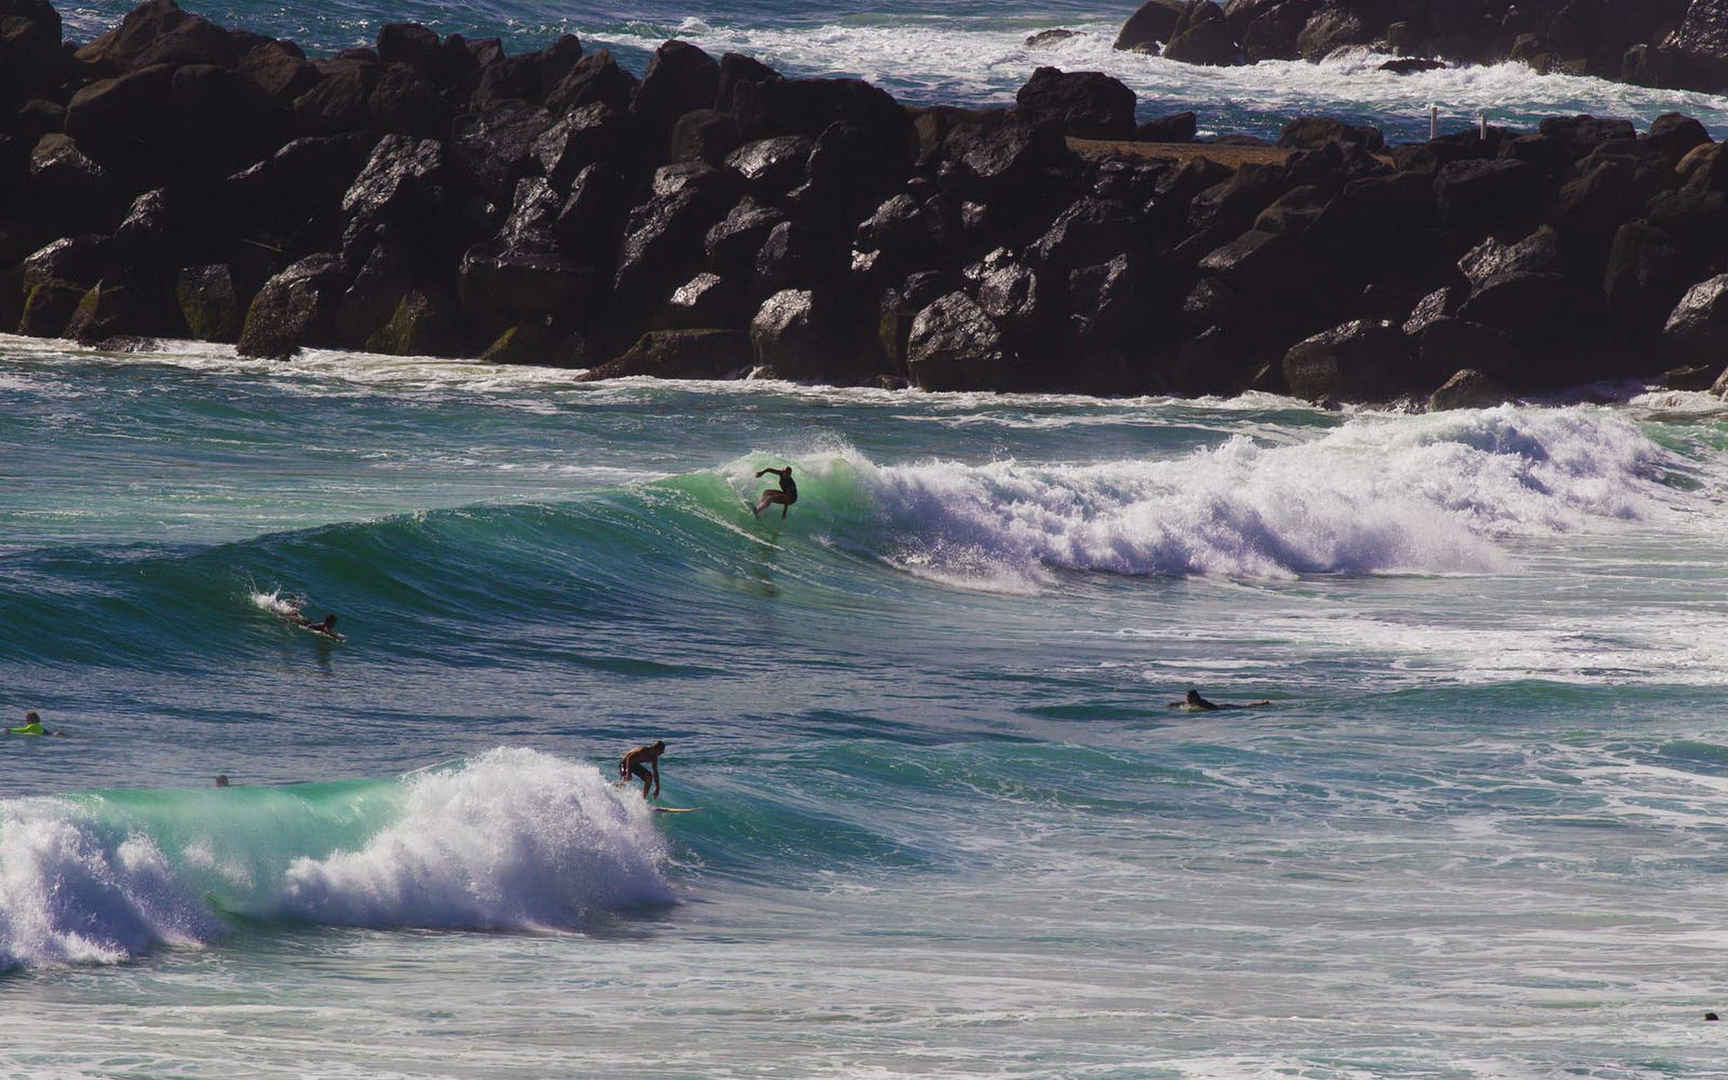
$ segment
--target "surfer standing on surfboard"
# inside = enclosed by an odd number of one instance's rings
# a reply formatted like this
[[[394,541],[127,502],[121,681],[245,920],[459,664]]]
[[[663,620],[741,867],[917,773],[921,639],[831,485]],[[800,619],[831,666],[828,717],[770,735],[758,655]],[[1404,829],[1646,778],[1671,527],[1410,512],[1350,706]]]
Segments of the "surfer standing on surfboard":
[[[633,775],[642,781],[644,799],[659,797],[660,781],[658,762],[666,747],[664,740],[657,740],[654,744],[633,747],[622,756],[619,766],[620,782],[627,782]],[[650,795],[650,781],[652,781],[652,795]]]
[[[789,465],[781,469],[765,468],[756,473],[757,479],[769,473],[777,474],[780,479],[778,490],[770,489],[764,491],[759,502],[753,509],[753,513],[757,516],[770,505],[777,503],[783,505],[782,516],[784,520],[790,507],[798,498],[796,485],[792,478],[792,469]]]

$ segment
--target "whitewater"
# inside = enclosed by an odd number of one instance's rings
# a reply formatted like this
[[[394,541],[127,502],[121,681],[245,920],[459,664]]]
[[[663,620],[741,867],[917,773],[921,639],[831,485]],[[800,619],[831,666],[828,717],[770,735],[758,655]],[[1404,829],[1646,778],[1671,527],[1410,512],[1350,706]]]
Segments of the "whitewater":
[[[182,342],[126,355],[0,336],[0,711],[38,710],[66,738],[0,740],[0,1074],[53,1077],[268,1076],[1429,1077],[1725,1075],[1711,1010],[1727,1004],[1719,895],[1728,841],[1727,407],[1709,396],[1604,385],[1564,399],[1444,413],[1326,412],[1274,395],[1199,400],[899,392],[776,383],[577,382],[571,372],[322,351],[276,363]],[[698,812],[659,816],[613,777],[622,750],[664,738],[663,802]],[[801,497],[786,518],[751,516],[758,468],[793,465]],[[298,632],[283,617],[340,613],[346,644]],[[1214,701],[1272,705],[1204,715],[1168,709],[1192,686]]]

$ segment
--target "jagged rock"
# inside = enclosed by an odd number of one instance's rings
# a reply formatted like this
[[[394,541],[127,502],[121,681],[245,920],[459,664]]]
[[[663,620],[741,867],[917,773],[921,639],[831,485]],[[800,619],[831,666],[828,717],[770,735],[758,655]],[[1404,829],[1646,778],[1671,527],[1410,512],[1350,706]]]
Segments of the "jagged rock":
[[[295,255],[336,247],[340,202],[369,156],[372,140],[362,135],[300,138],[284,145],[277,153],[228,178],[219,202],[235,234],[254,243],[266,243]]]
[[[506,103],[490,110],[458,117],[453,126],[453,137],[446,142],[446,152],[452,169],[496,204],[507,205],[513,197],[518,180],[542,170],[536,147],[539,139],[554,123],[552,115],[544,109],[530,104]]]
[[[1027,248],[1027,256],[1034,262],[1059,267],[1064,271],[1077,266],[1101,263],[1121,251],[1126,241],[1137,233],[1136,225],[1126,206],[1088,195],[1077,200],[1059,215],[1044,234]]]
[[[234,342],[240,333],[242,318],[241,298],[236,288],[231,269],[226,263],[184,268],[180,273],[176,286],[176,296],[183,321],[193,339],[216,342]]]
[[[296,130],[305,135],[337,134],[367,128],[371,120],[368,102],[378,80],[380,65],[363,60],[338,60],[316,62],[320,77],[318,82],[294,100],[292,108]]]
[[[565,33],[546,48],[516,57],[503,57],[483,68],[470,99],[471,108],[487,109],[503,101],[540,102],[557,89],[584,57],[579,38]]]
[[[1140,124],[1135,128],[1134,137],[1137,141],[1167,143],[1186,143],[1194,141],[1197,130],[1197,117],[1194,112],[1188,111],[1155,118]]]
[[[572,183],[569,194],[553,225],[561,247],[593,266],[610,266],[614,263],[618,239],[624,223],[626,204],[624,194],[625,180],[613,167],[596,164],[584,168]]]
[[[1438,379],[1463,367],[1474,367],[1500,380],[1517,378],[1524,363],[1521,351],[1507,334],[1495,328],[1456,317],[1444,316],[1428,322],[1417,337],[1418,349],[1417,370],[1423,378]]]
[[[388,321],[364,341],[364,348],[368,351],[390,355],[415,356],[459,356],[465,353],[461,336],[457,333],[454,320],[447,302],[422,289],[410,289],[403,293]]]
[[[866,82],[852,79],[779,79],[762,82],[741,82],[734,88],[732,110],[745,140],[798,133],[818,140],[833,124],[844,123],[862,129],[864,143],[875,146],[878,153],[895,164],[911,163],[917,140],[908,114],[888,93]]]
[[[1443,165],[1434,181],[1436,202],[1442,222],[1462,232],[1480,234],[1534,219],[1546,193],[1541,171],[1525,162],[1510,160],[1462,160]]]
[[[1667,113],[1659,116],[1651,123],[1648,140],[1652,146],[1676,163],[1695,147],[1712,141],[1703,125],[1695,119],[1676,113]]]
[[[739,198],[737,176],[696,163],[682,163],[658,169],[654,186],[661,191],[629,214],[620,248],[614,282],[613,314],[637,322],[656,309],[676,284],[690,277],[703,253],[705,234]]]
[[[482,330],[511,323],[551,319],[561,325],[581,324],[587,317],[599,283],[597,270],[559,252],[513,248],[500,249],[485,243],[470,248],[462,258],[458,279],[460,304],[466,317]]]
[[[1448,285],[1437,289],[1425,295],[1414,307],[1402,328],[1407,337],[1417,338],[1424,329],[1438,319],[1455,314],[1468,295],[1468,285]]]
[[[1183,18],[1187,4],[1182,0],[1146,0],[1123,24],[1113,45],[1116,50],[1143,50],[1150,46],[1155,52],[1157,46],[1169,40],[1178,22]]]
[[[743,83],[760,83],[778,80],[782,76],[772,68],[750,57],[735,53],[725,53],[719,62],[719,73],[718,88],[713,107],[719,112],[732,113],[736,88]]]
[[[949,245],[948,230],[940,212],[932,212],[910,195],[900,194],[882,203],[870,217],[857,227],[855,243],[857,251],[878,252],[903,272],[926,268],[945,259]]]
[[[437,89],[417,68],[405,63],[393,63],[384,67],[367,101],[367,112],[375,129],[387,133],[396,133],[421,137],[434,137],[443,133],[447,122],[446,109]]]
[[[437,72],[440,65],[439,39],[435,32],[419,24],[410,22],[386,23],[380,27],[376,43],[376,50],[381,62],[386,64],[403,63],[429,76]]]
[[[579,60],[568,73],[546,96],[545,105],[554,115],[592,104],[604,104],[619,112],[627,112],[637,91],[638,80],[619,66],[608,50],[599,50]]]
[[[886,146],[878,141],[880,132],[856,123],[838,122],[829,126],[816,140],[807,165],[808,181],[789,197],[804,218],[831,231],[846,229],[872,210],[884,197],[903,186],[911,169],[910,141],[902,143],[897,134]],[[903,146],[908,152],[903,156],[895,152]]]
[[[1686,287],[1685,262],[1681,249],[1667,232],[1642,221],[1632,221],[1623,225],[1616,231],[1603,272],[1603,292],[1611,311],[1622,325],[1641,334],[1655,333],[1661,328]]]
[[[436,231],[427,229],[428,222],[439,220],[446,205],[447,168],[443,143],[430,139],[417,139],[404,135],[388,135],[379,141],[361,172],[344,195],[341,204],[342,249],[347,255],[365,251],[381,240],[425,250],[437,250]]]
[[[88,288],[81,284],[60,279],[48,279],[26,288],[22,312],[16,332],[26,336],[43,337],[61,337]]]
[[[291,109],[294,101],[317,85],[320,78],[319,69],[300,54],[283,43],[272,42],[249,51],[240,62],[237,72],[262,98],[284,111]]]
[[[697,160],[716,166],[723,165],[727,157],[739,147],[740,137],[736,121],[728,114],[705,108],[692,110],[683,115],[674,124],[667,144],[667,158],[671,161]]]
[[[534,140],[534,152],[554,188],[567,189],[576,175],[590,164],[614,161],[633,150],[637,133],[636,121],[628,114],[619,112],[606,104],[598,102],[571,109]]]
[[[350,281],[340,256],[323,252],[297,261],[265,283],[249,307],[236,349],[240,355],[283,359],[295,353],[302,345],[327,343],[337,302]]]
[[[1069,136],[1106,139],[1124,139],[1134,137],[1136,94],[1117,79],[1096,71],[1066,73],[1054,67],[1039,67],[1016,94],[1016,109],[1030,124],[1056,122]]]
[[[1316,63],[1341,46],[1364,44],[1372,40],[1372,32],[1359,13],[1339,4],[1329,3],[1310,18],[1297,37],[1297,48],[1302,58]]]
[[[29,156],[28,171],[33,187],[39,194],[39,207],[55,221],[69,226],[94,214],[99,215],[110,197],[112,184],[108,171],[81,151],[75,139],[65,134],[49,133],[39,137]]]
[[[1408,368],[1407,344],[1401,331],[1391,322],[1375,320],[1355,320],[1308,338],[1289,349],[1283,360],[1283,374],[1291,394],[1302,399],[1367,402],[1382,400],[1403,388],[1403,376]]]
[[[87,291],[72,314],[65,329],[65,336],[87,345],[119,337],[148,337],[183,336],[185,332],[173,304],[143,281],[103,279]]]
[[[708,267],[720,275],[737,277],[752,272],[757,254],[773,229],[788,220],[783,211],[747,197],[733,207],[726,217],[710,228],[705,237],[704,248]]]
[[[750,322],[749,336],[753,358],[757,365],[771,369],[779,377],[796,380],[823,378],[833,367],[837,335],[819,307],[816,295],[808,290],[785,290],[768,297]]]
[[[829,286],[841,271],[840,250],[828,237],[793,219],[778,224],[770,231],[756,257],[754,265],[754,292],[758,296],[789,289]]]
[[[1569,146],[1572,158],[1582,157],[1598,144],[1615,139],[1631,140],[1637,136],[1630,120],[1581,115],[1569,117],[1547,117],[1540,122],[1538,130],[1541,135],[1560,140]]]
[[[1563,272],[1565,263],[1561,250],[1559,237],[1553,227],[1545,225],[1536,229],[1515,243],[1507,243],[1491,236],[1481,242],[1459,259],[1458,268],[1475,288],[1499,275],[1517,272],[1558,274]]]
[[[762,191],[783,193],[796,187],[805,180],[807,162],[815,142],[807,136],[791,135],[758,140],[745,144],[725,157],[725,166],[738,172],[748,181]]]
[[[1230,235],[1235,235],[1247,227],[1260,212],[1284,193],[1290,185],[1285,170],[1277,166],[1245,164],[1227,179],[1196,194],[1189,203],[1187,217],[1188,228],[1196,232],[1216,228]]]
[[[1428,400],[1428,411],[1439,411],[1455,409],[1489,408],[1514,400],[1514,396],[1508,388],[1487,373],[1467,368],[1458,370],[1441,386],[1432,393]]]
[[[660,311],[657,321],[659,329],[691,329],[745,326],[753,311],[748,290],[741,283],[726,279],[710,272],[703,272],[676,288]]]
[[[1369,152],[1377,152],[1385,148],[1384,138],[1378,128],[1367,125],[1356,125],[1325,117],[1298,117],[1288,122],[1282,130],[1276,146],[1289,149],[1318,149],[1332,143],[1355,145]]]
[[[1670,369],[1662,373],[1662,384],[1665,389],[1681,391],[1705,391],[1711,389],[1718,377],[1718,365],[1708,363],[1688,365]]]
[[[89,69],[109,74],[120,74],[138,66],[138,60],[160,39],[188,20],[198,18],[183,12],[173,0],[149,0],[128,13],[117,26],[77,50],[74,57]]]
[[[1165,46],[1162,54],[1165,59],[1187,63],[1211,66],[1237,66],[1248,62],[1223,16],[1221,10],[1208,1],[1197,5],[1197,9],[1218,12],[1217,17],[1196,19],[1191,15],[1188,22]]]
[[[61,46],[62,24],[59,15],[47,0],[8,0],[0,6],[0,113],[56,82],[67,64]]]
[[[1663,339],[1674,356],[1696,362],[1713,362],[1720,365],[1728,354],[1728,274],[1720,274],[1695,284],[1686,291],[1667,319],[1663,329]]]
[[[99,280],[110,267],[113,260],[112,244],[108,237],[92,234],[81,234],[58,239],[30,254],[20,265],[22,287],[28,291],[38,285],[53,281],[69,282],[78,285],[80,295]]]
[[[910,327],[907,344],[907,364],[911,379],[921,389],[934,391],[972,389],[997,386],[1007,365],[1006,350],[1000,331],[987,314],[966,293],[955,291],[936,300],[919,312]]]
[[[1061,28],[1052,28],[1029,35],[1023,42],[1025,48],[1048,48],[1074,37],[1083,35],[1079,32]]]
[[[1407,75],[1445,69],[1448,65],[1442,60],[1425,58],[1406,57],[1384,62],[1378,66],[1377,70],[1384,71],[1399,75]]]
[[[551,251],[560,249],[561,232],[558,223],[565,201],[544,177],[528,177],[518,183],[511,210],[495,239],[500,247]]]
[[[1659,45],[1663,85],[1698,90],[1714,91],[1728,84],[1728,0],[1690,0],[1679,26]]]
[[[630,108],[658,146],[663,144],[675,121],[692,110],[711,108],[717,99],[719,84],[719,68],[717,62],[700,48],[679,40],[669,40],[655,50]]]
[[[1252,226],[1255,231],[1301,236],[1319,218],[1332,200],[1324,189],[1315,185],[1301,185],[1284,193],[1257,216]]]
[[[1124,252],[1103,263],[1072,270],[1067,277],[1072,337],[1087,351],[1095,354],[1106,351],[1137,349],[1143,346],[1152,313],[1155,309],[1150,279],[1137,259]],[[1042,373],[1056,385],[1073,373],[1059,368]]]
[[[741,330],[707,328],[651,330],[637,339],[630,349],[613,360],[592,369],[581,377],[581,381],[641,376],[669,379],[698,379],[735,378],[748,371],[752,363],[751,337]]]

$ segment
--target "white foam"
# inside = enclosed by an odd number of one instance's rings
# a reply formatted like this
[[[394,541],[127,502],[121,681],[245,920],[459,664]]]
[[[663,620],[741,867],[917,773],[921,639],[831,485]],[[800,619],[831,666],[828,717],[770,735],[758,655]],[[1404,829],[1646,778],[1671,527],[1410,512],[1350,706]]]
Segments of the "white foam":
[[[1045,581],[1052,570],[1099,571],[1126,575],[1191,574],[1276,578],[1312,573],[1482,573],[1507,569],[1511,559],[1497,541],[1516,536],[1545,536],[1665,515],[1678,495],[1658,483],[1667,455],[1624,418],[1600,409],[1501,408],[1414,417],[1363,416],[1296,446],[1264,446],[1238,434],[1217,446],[1174,459],[1117,461],[1083,466],[935,463],[881,467],[854,453],[807,459],[799,467],[835,503],[851,485],[874,514],[873,553],[915,573],[1023,583]],[[854,544],[838,527],[832,542]]]
[[[285,617],[298,614],[305,603],[305,598],[291,594],[284,595],[282,589],[278,588],[267,592],[257,590],[249,594],[249,600],[259,609],[275,615]]]
[[[660,869],[668,853],[643,800],[623,797],[593,766],[573,765],[530,749],[494,749],[456,773],[428,772],[408,777],[409,797],[400,818],[357,849],[292,862],[279,903],[280,914],[323,922],[355,925],[531,929],[580,926],[599,910],[673,899]]]

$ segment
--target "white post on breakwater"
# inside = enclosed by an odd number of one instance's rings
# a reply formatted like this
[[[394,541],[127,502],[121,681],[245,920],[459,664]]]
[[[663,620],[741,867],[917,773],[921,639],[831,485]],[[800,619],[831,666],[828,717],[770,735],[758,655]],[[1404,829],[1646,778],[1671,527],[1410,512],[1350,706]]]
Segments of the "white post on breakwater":
[[[1488,119],[1485,111],[1479,111],[1479,139],[1485,141],[1487,137],[1488,125]]]
[[[1429,107],[1430,131],[1429,140],[1432,141],[1437,138],[1438,130],[1438,110],[1437,105],[1431,103]]]

